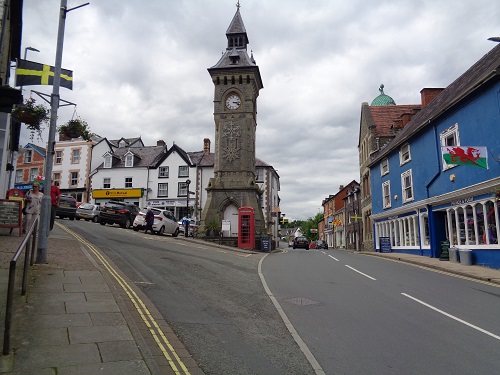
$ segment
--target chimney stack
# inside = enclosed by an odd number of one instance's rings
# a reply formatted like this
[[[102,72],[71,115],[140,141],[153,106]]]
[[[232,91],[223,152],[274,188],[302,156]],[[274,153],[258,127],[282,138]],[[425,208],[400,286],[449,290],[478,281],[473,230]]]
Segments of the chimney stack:
[[[210,152],[210,150],[211,142],[209,138],[205,138],[204,141],[204,149],[203,147],[204,154],[209,154]]]
[[[429,103],[439,95],[444,89],[445,88],[423,88],[420,92],[421,94],[422,108],[426,107]]]
[[[161,140],[158,140],[157,142],[157,146],[164,146],[166,145],[165,141]]]

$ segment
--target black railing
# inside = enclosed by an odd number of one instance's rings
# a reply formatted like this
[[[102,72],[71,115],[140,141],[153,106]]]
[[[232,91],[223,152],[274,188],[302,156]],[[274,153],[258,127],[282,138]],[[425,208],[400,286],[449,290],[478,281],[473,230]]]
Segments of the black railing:
[[[28,266],[34,264],[34,250],[37,240],[38,218],[36,218],[27,232],[25,237],[10,262],[9,271],[7,297],[4,334],[3,355],[8,355],[10,352],[10,332],[12,320],[12,314],[14,298],[14,292],[16,280],[16,266],[24,248],[25,250],[24,265],[21,286],[21,295],[25,296],[27,286]],[[30,238],[31,240],[31,247],[30,244]]]

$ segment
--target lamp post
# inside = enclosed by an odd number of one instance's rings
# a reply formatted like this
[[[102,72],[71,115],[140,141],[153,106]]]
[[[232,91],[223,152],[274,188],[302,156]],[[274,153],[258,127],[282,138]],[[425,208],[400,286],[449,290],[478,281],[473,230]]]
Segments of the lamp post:
[[[189,222],[188,218],[189,214],[189,200],[190,194],[189,187],[191,182],[188,178],[188,180],[186,180],[186,198],[186,212],[185,231],[185,237],[188,237]]]
[[[24,55],[24,60],[26,60],[28,51],[40,52],[40,50],[30,46],[26,47],[25,46]],[[17,146],[18,145],[11,145],[12,150],[11,151],[10,159],[10,163],[13,167],[14,165],[14,160],[15,152],[13,148]],[[12,178],[13,173],[15,169],[15,167],[14,167],[10,170],[9,174],[8,187],[9,190],[11,188]],[[20,129],[20,125],[19,123],[17,127],[16,125],[17,138],[19,139]],[[23,86],[20,86],[21,95],[22,94]],[[11,127],[12,130],[14,130],[14,127]]]

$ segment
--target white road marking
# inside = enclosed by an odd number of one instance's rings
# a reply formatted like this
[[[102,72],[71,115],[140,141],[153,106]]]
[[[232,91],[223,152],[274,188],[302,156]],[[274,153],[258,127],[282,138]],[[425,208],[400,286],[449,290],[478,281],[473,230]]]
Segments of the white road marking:
[[[454,316],[439,309],[416,298],[409,295],[405,293],[401,293],[402,295],[411,299],[437,312],[461,323],[472,328],[477,330],[498,340],[500,340],[500,336],[494,334],[488,331],[474,325]]]
[[[340,261],[339,260],[331,255],[327,255],[336,261]]]
[[[360,274],[372,280],[376,281],[376,279],[368,275],[363,273],[348,265],[345,266]]]

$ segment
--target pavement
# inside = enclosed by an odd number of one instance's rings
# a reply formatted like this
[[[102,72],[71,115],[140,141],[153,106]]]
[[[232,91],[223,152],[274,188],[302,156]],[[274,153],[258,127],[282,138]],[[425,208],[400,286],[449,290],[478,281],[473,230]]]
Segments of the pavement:
[[[24,253],[18,262],[16,274],[16,285],[8,354],[0,356],[0,373],[19,375],[90,375],[187,374],[200,375],[202,371],[155,307],[134,283],[129,280],[110,260],[95,247],[57,221],[48,239],[47,264],[35,264],[29,267],[26,296],[21,295],[21,278],[23,269]],[[500,287],[500,270],[408,254],[359,252],[364,255],[382,257],[393,261],[408,263],[475,280]],[[19,237],[17,229],[11,235],[9,229],[0,228],[0,313],[1,321],[5,322],[9,262],[25,237]],[[287,250],[287,242],[280,242],[283,248],[272,251]],[[196,239],[179,238],[184,241],[201,241]],[[224,246],[213,244],[218,247],[235,250]]]

